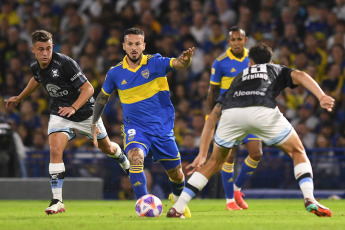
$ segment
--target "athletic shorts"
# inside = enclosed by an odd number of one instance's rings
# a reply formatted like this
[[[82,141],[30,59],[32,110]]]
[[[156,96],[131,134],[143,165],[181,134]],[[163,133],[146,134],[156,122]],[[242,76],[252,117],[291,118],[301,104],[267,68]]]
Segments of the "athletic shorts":
[[[151,152],[153,161],[161,163],[166,170],[177,167],[181,163],[181,159],[179,151],[175,141],[174,131],[172,130],[167,134],[163,136],[156,136],[145,133],[139,130],[134,126],[122,126],[123,140],[125,153],[134,148],[139,148],[143,150],[145,157]]]
[[[271,108],[256,106],[251,107],[226,109],[222,113],[216,132],[214,139],[216,144],[222,147],[229,148],[239,144],[241,140],[249,134],[253,134],[262,140],[267,146],[276,145],[281,145],[289,138],[292,132],[293,128],[277,107],[273,109]]]
[[[50,119],[48,125],[48,135],[58,132],[62,132],[66,134],[68,136],[69,140],[73,139],[76,135],[73,130],[74,129],[79,130],[80,134],[88,136],[92,141],[93,139],[91,131],[92,117],[92,116],[85,120],[80,122],[76,122],[68,120],[64,118],[54,115],[50,115]],[[102,133],[97,135],[97,140],[99,140],[104,139],[107,135],[107,133],[101,118],[98,120],[97,125],[101,132]]]

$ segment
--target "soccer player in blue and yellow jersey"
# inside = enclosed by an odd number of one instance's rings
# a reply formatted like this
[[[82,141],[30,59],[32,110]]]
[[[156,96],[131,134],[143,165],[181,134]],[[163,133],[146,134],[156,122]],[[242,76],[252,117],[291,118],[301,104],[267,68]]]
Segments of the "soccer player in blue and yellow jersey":
[[[215,100],[219,95],[223,95],[230,86],[236,75],[246,68],[247,68],[249,63],[248,52],[245,48],[247,38],[244,30],[236,26],[230,29],[228,41],[230,48],[228,49],[214,61],[212,68],[209,91],[207,99],[208,109],[208,114],[214,106]],[[234,173],[234,161],[236,149],[236,145],[233,149],[228,159],[224,164],[222,168],[222,179],[225,192],[227,205],[226,206],[226,210],[236,210],[247,209],[248,206],[242,197],[241,188],[250,177],[257,166],[262,156],[262,147],[261,140],[255,136],[250,134],[241,142],[246,145],[248,149],[249,155],[245,160],[242,166],[242,168],[235,182],[233,181]],[[206,156],[204,157],[200,163],[204,163]]]
[[[177,58],[171,58],[163,57],[159,54],[149,55],[143,55],[145,49],[144,34],[142,30],[135,28],[129,28],[125,33],[123,47],[126,54],[122,62],[109,70],[101,91],[97,97],[93,114],[93,121],[92,132],[95,137],[100,131],[96,125],[109,98],[116,88],[123,108],[123,122],[124,148],[130,163],[129,175],[132,186],[137,199],[147,194],[146,181],[144,170],[144,159],[150,151],[152,153],[154,161],[159,161],[164,167],[169,178],[169,182],[171,186],[173,195],[173,200],[177,200],[185,184],[184,175],[182,171],[180,154],[176,144],[173,131],[175,112],[169,96],[169,88],[166,76],[167,73],[176,69],[186,68],[190,65],[192,56],[194,51],[194,47],[185,51]],[[191,216],[188,208],[185,209],[186,218]],[[98,142],[93,142],[96,146]]]

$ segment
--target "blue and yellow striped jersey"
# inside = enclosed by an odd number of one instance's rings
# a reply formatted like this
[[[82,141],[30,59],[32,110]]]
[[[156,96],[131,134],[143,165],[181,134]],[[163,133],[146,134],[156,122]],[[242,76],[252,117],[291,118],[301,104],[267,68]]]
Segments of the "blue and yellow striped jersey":
[[[130,69],[125,57],[122,62],[111,68],[108,72],[102,88],[103,93],[110,95],[116,88],[123,108],[123,121],[125,126],[128,125],[133,126],[137,129],[153,135],[164,135],[168,133],[173,129],[174,123],[175,111],[170,99],[170,92],[166,74],[173,70],[172,63],[173,58],[162,57],[159,53],[154,55],[143,55],[139,66],[135,69]]]
[[[224,94],[227,89],[229,89],[232,82],[238,73],[243,72],[241,71],[248,67],[249,61],[248,55],[248,51],[246,48],[244,51],[244,55],[245,56],[240,59],[236,58],[231,52],[231,48],[229,48],[229,49],[217,58],[214,62],[212,67],[211,74],[210,84],[215,85],[219,85],[220,87],[220,95]]]

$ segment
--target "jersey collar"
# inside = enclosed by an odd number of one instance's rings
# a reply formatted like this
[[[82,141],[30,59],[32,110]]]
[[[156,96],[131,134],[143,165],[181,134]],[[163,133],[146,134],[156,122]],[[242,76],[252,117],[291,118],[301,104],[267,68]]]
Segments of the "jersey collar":
[[[147,63],[147,55],[145,55],[143,54],[139,65],[134,69],[132,69],[130,68],[126,59],[127,55],[123,58],[123,69],[128,69],[129,71],[136,72],[142,65],[146,65]]]
[[[240,62],[242,62],[248,55],[248,51],[245,47],[244,52],[244,53],[243,57],[239,59],[240,58],[235,57],[231,52],[231,46],[226,52],[230,59],[232,60],[236,60]]]

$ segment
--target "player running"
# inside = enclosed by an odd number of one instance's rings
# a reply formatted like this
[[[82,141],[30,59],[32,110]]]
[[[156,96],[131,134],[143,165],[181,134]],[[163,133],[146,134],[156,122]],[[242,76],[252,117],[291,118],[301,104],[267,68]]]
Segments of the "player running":
[[[187,68],[190,64],[194,49],[190,48],[182,53],[179,58],[171,58],[163,57],[159,54],[149,55],[143,55],[145,49],[144,34],[142,30],[135,28],[131,28],[125,31],[123,47],[126,54],[122,62],[113,67],[109,70],[101,91],[97,97],[93,117],[93,135],[102,133],[95,124],[99,119],[106,104],[110,96],[116,88],[123,108],[123,124],[124,148],[130,163],[130,168],[129,173],[132,186],[137,199],[144,195],[148,194],[146,184],[146,178],[144,172],[144,159],[150,151],[152,153],[154,161],[159,161],[165,169],[168,176],[173,195],[173,201],[177,200],[185,184],[184,175],[182,171],[180,154],[176,144],[173,131],[175,112],[169,96],[170,94],[166,74],[175,69]],[[188,207],[184,207],[182,211],[187,218],[191,216]],[[98,142],[93,142],[96,146]]]
[[[47,91],[51,99],[50,112],[50,118],[48,126],[50,153],[49,174],[53,197],[49,206],[45,211],[48,214],[54,214],[65,211],[65,206],[62,197],[62,190],[65,173],[65,166],[63,162],[63,152],[69,140],[73,139],[75,136],[73,129],[79,130],[80,133],[86,135],[91,139],[95,138],[94,141],[98,142],[99,149],[118,162],[127,173],[129,169],[129,162],[118,144],[110,141],[101,119],[97,122],[97,126],[103,132],[96,137],[91,135],[91,125],[94,102],[93,94],[94,90],[92,86],[85,76],[76,62],[72,59],[64,54],[53,52],[53,43],[52,34],[43,30],[36,30],[32,35],[32,45],[31,50],[35,56],[36,60],[31,64],[31,68],[33,75],[25,89],[17,96],[12,97],[6,101],[6,107],[15,107],[20,102],[27,97],[42,85]]]
[[[292,158],[294,165],[294,173],[304,197],[304,202],[306,210],[321,217],[331,217],[332,213],[329,209],[318,203],[315,199],[313,193],[314,189],[312,168],[301,141],[295,130],[287,120],[280,112],[277,106],[275,99],[286,87],[294,88],[301,84],[317,97],[320,102],[321,107],[331,112],[334,105],[335,100],[331,97],[325,94],[319,86],[309,75],[304,72],[292,69],[281,65],[271,64],[272,50],[267,46],[263,44],[258,44],[250,49],[249,54],[250,62],[249,67],[237,76],[229,89],[217,101],[217,103],[205,124],[201,139],[200,154],[205,154],[208,150],[216,124],[219,121],[214,140],[214,146],[212,155],[208,162],[199,168],[197,163],[192,171],[196,171],[188,181],[178,200],[168,212],[167,217],[183,218],[184,217],[182,212],[190,200],[206,185],[208,181],[214,174],[220,170],[234,144],[250,133],[258,136],[265,144],[277,146],[283,150]]]

